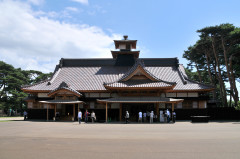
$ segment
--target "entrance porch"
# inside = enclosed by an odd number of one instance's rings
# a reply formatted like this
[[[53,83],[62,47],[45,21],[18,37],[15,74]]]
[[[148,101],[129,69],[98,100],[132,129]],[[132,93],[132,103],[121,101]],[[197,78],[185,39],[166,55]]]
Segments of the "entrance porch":
[[[133,119],[136,118],[137,120],[138,116],[138,112],[140,111],[152,109],[151,111],[154,111],[157,115],[159,118],[159,104],[162,103],[170,103],[172,106],[172,114],[174,111],[174,104],[180,103],[184,101],[183,99],[164,98],[158,97],[115,97],[117,98],[101,99],[97,100],[97,102],[102,103],[104,103],[106,106],[105,111],[106,111],[105,115],[106,115],[105,121],[107,124],[108,120],[108,108],[109,104],[114,103],[120,103],[119,114],[119,119],[121,122],[123,118],[124,120],[123,110],[126,109],[126,110],[134,112]],[[156,105],[154,109],[154,104]],[[130,105],[132,106],[130,109]],[[136,116],[135,114],[136,112]],[[131,114],[130,115],[131,117]]]
[[[41,103],[47,104],[47,122],[49,119],[49,114],[48,108],[49,110],[49,105],[52,104],[54,105],[54,111],[55,119],[58,118],[61,120],[74,121],[77,116],[77,113],[79,109],[79,104],[84,103],[83,101],[73,100],[50,100],[46,101],[38,101]]]

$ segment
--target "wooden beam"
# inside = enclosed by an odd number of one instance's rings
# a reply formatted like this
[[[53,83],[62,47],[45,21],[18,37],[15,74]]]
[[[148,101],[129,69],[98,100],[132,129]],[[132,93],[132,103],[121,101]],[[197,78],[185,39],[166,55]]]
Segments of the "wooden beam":
[[[108,106],[106,101],[106,124],[108,121],[107,122],[108,117]]]

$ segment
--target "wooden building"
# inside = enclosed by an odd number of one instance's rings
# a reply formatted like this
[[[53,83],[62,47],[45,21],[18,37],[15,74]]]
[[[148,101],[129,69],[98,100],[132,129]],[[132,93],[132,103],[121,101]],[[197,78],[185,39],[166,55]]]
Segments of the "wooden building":
[[[90,112],[94,110],[99,121],[111,120],[120,121],[124,119],[125,111],[128,110],[132,121],[137,120],[138,111],[154,111],[159,117],[159,110],[169,109],[173,111],[176,109],[207,109],[207,98],[203,98],[206,93],[215,89],[211,86],[207,85],[190,80],[187,76],[183,67],[179,62],[177,58],[139,58],[140,51],[136,51],[137,40],[130,40],[125,35],[123,40],[114,40],[116,50],[112,51],[112,58],[70,59],[62,58],[56,67],[53,76],[48,80],[33,85],[21,87],[23,91],[29,93],[29,97],[27,99],[29,115],[34,118],[42,114],[47,120],[52,118],[58,111],[64,120],[77,120],[77,113],[79,108],[84,112],[87,108]]]

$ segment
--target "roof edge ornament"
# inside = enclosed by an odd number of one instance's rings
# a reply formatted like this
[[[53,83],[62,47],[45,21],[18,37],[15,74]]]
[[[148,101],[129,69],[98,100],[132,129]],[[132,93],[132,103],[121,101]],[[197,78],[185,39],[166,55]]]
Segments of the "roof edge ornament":
[[[61,58],[59,62],[59,67],[62,68],[63,66],[63,58]]]

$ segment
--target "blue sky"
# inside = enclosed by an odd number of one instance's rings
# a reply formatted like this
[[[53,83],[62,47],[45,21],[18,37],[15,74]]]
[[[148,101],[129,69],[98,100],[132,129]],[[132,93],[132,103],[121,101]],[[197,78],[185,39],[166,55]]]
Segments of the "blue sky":
[[[111,58],[110,50],[114,48],[112,39],[121,39],[123,35],[127,34],[129,39],[138,40],[138,49],[141,51],[139,56],[145,58],[178,57],[182,63],[186,66],[187,61],[181,57],[186,48],[195,43],[198,39],[197,30],[207,26],[217,25],[223,23],[231,23],[239,27],[240,23],[239,19],[240,11],[240,1],[234,0],[200,0],[124,0],[28,0],[24,1],[0,0],[0,58],[4,61],[22,69],[36,69],[45,72],[53,71],[55,66],[61,58],[92,58],[96,57],[105,58]]]

